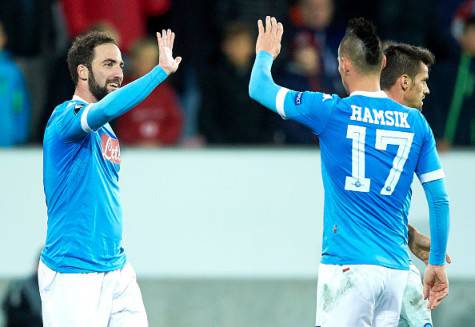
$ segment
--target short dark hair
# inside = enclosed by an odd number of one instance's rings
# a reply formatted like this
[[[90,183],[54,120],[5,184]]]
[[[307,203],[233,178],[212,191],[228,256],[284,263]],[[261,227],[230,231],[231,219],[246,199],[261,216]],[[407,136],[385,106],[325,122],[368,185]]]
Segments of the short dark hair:
[[[340,54],[347,55],[360,71],[365,72],[372,72],[381,70],[382,54],[382,45],[380,40],[376,33],[376,29],[373,23],[361,17],[359,18],[354,18],[349,21],[345,34],[340,44]]]
[[[384,89],[389,89],[401,75],[406,74],[412,79],[419,73],[421,68],[420,64],[423,63],[429,67],[435,63],[435,57],[428,49],[403,43],[387,42],[384,46],[384,53],[386,57],[386,65],[382,71],[381,76],[381,87]]]
[[[67,58],[67,62],[71,77],[75,85],[76,85],[78,81],[77,66],[81,64],[91,68],[92,61],[94,57],[94,49],[99,45],[111,43],[117,45],[116,41],[110,34],[103,32],[93,31],[77,37],[74,41],[71,47],[68,52]]]

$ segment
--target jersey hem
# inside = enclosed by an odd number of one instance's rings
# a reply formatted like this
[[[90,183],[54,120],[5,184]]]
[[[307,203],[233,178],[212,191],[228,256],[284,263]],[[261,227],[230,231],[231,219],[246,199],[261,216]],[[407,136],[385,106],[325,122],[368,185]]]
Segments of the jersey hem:
[[[391,264],[382,263],[377,261],[355,260],[345,260],[328,258],[322,257],[321,261],[319,261],[323,264],[340,265],[371,265],[380,266],[391,269],[402,270],[410,270],[409,266],[409,262],[407,265]]]
[[[121,263],[108,267],[99,267],[92,269],[87,269],[79,267],[61,267],[55,264],[49,259],[42,255],[40,259],[42,263],[44,263],[47,267],[56,272],[63,273],[102,273],[109,272],[122,269],[125,265],[127,263],[127,259],[124,257]]]

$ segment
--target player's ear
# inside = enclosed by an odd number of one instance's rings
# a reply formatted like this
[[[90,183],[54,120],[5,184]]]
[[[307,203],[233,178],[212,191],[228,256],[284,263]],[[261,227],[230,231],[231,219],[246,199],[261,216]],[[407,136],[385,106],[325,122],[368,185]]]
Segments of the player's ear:
[[[342,72],[346,74],[350,72],[351,68],[351,61],[346,58],[345,56],[341,56],[339,57],[340,63],[338,64],[340,64],[342,71]]]
[[[383,53],[381,64],[381,70],[382,70],[386,67],[387,61],[387,59],[385,55]]]
[[[88,80],[89,71],[87,67],[84,65],[81,64],[77,66],[77,71],[78,77],[80,80],[84,80],[84,81]]]
[[[400,86],[403,91],[405,91],[409,89],[411,81],[410,77],[406,74],[403,74],[399,79]]]

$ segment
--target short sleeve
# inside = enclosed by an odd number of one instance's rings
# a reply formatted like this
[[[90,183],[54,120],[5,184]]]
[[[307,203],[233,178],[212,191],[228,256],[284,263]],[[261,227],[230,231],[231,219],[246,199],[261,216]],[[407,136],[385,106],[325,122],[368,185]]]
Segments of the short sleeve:
[[[425,118],[421,114],[422,120],[422,127],[424,134],[423,142],[419,156],[418,162],[416,168],[416,173],[421,183],[425,183],[444,178],[445,174],[442,167],[439,156],[437,151],[435,139],[432,131]]]
[[[333,95],[317,92],[302,92],[290,90],[282,87],[277,94],[276,101],[277,112],[285,119],[289,119],[294,120],[310,128],[317,135],[323,132],[334,110],[335,105],[340,99],[337,95]]]

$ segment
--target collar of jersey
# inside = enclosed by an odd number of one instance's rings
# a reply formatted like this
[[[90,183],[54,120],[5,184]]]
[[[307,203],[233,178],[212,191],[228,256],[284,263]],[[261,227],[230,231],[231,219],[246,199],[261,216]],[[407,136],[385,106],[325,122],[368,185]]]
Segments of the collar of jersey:
[[[377,98],[386,98],[388,97],[386,93],[383,91],[370,92],[366,91],[355,91],[351,93],[350,96],[358,95],[363,96]]]
[[[73,100],[78,100],[86,103],[89,104],[89,103],[77,95],[73,95],[72,101]]]

